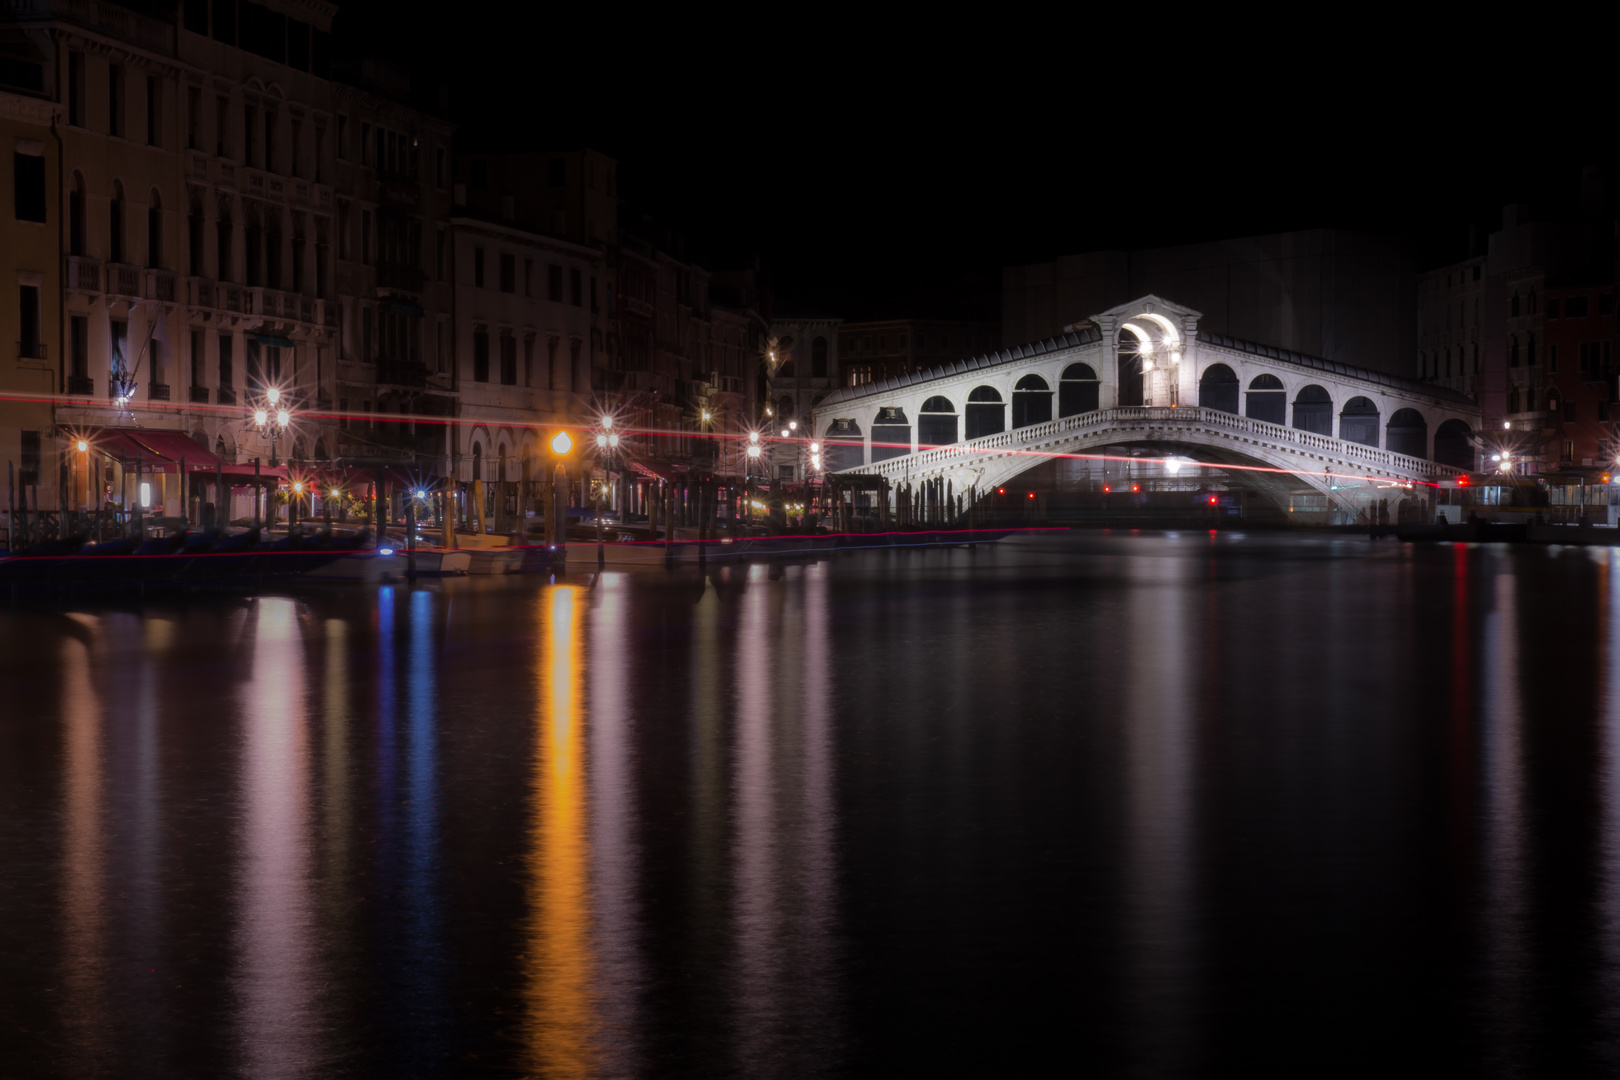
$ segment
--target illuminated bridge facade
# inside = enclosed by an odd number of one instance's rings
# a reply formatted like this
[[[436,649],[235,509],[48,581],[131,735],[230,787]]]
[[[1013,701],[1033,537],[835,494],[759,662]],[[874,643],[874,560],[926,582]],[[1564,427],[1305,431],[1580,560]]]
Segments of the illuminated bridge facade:
[[[1301,490],[1324,494],[1334,508],[1354,513],[1366,509],[1368,494],[1395,484],[1429,485],[1475,468],[1480,411],[1471,399],[1442,388],[1198,331],[1199,313],[1150,295],[1093,317],[1062,336],[827,395],[812,412],[812,429],[824,442],[828,470],[879,475],[895,488],[929,485],[969,501],[1055,456],[1100,453],[1108,446],[1244,470],[1245,480],[1281,506]]]

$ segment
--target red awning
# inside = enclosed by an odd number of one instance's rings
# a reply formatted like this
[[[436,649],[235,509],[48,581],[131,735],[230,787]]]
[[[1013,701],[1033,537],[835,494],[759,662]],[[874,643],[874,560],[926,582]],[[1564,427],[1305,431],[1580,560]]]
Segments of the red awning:
[[[179,472],[179,462],[184,459],[187,473],[213,470],[219,460],[212,452],[181,432],[122,428],[102,428],[89,433],[88,437],[95,451],[122,462],[125,468],[134,469],[138,461],[142,474],[172,474]]]

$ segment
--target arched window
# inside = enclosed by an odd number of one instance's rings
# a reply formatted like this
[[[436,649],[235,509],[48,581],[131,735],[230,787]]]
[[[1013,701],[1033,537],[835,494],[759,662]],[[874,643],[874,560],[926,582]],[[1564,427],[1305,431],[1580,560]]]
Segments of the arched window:
[[[1099,406],[1099,383],[1094,369],[1083,363],[1074,363],[1066,367],[1061,375],[1059,391],[1059,417],[1065,417],[1096,411]]]
[[[1510,315],[1516,317],[1520,315],[1520,297],[1515,289],[1510,301]]]
[[[1234,414],[1238,414],[1239,380],[1230,367],[1222,363],[1214,363],[1204,370],[1199,382],[1199,406]]]
[[[260,286],[263,280],[262,253],[262,235],[259,212],[252,202],[248,202],[245,211],[244,245],[245,265],[245,284],[251,287]]]
[[[86,255],[85,202],[85,182],[82,173],[74,171],[70,194],[70,221],[69,236],[70,254],[77,256]]]
[[[1428,454],[1426,421],[1418,411],[1407,407],[1395,411],[1391,416],[1386,429],[1386,447],[1389,451],[1419,458],[1426,458]]]
[[[1533,366],[1537,363],[1536,342],[1536,335],[1532,332],[1527,335],[1526,362],[1527,365]]]
[[[912,451],[910,422],[903,409],[896,407],[884,407],[879,409],[873,421],[871,459],[875,463],[908,454]]]
[[[161,196],[157,189],[153,188],[150,193],[147,214],[147,266],[154,269],[162,268],[162,223]]]
[[[918,420],[918,438],[919,450],[935,446],[951,444],[957,442],[958,418],[953,402],[942,396],[932,396],[923,403]]]
[[[325,461],[329,460],[329,455],[326,440],[323,438],[318,438],[315,444],[315,459],[319,461]]]
[[[126,262],[125,198],[123,184],[115,179],[110,207],[110,230],[109,261],[116,263]]]
[[[1332,398],[1325,389],[1314,383],[1302,388],[1295,397],[1293,428],[1327,436],[1332,436]]]
[[[1340,439],[1374,447],[1379,446],[1379,412],[1377,406],[1368,397],[1356,396],[1349,399],[1340,413],[1339,434]]]
[[[1471,431],[1466,422],[1459,419],[1450,419],[1441,423],[1436,431],[1434,439],[1434,460],[1438,463],[1462,469],[1472,469],[1475,465]]]
[[[1012,404],[1012,426],[1014,429],[1051,421],[1052,394],[1048,385],[1038,374],[1028,374],[1018,381],[1014,389]]]
[[[1516,335],[1510,337],[1509,354],[1508,367],[1516,367],[1519,365],[1519,344]]]
[[[472,479],[476,481],[482,480],[482,463],[483,453],[481,443],[474,441],[472,449]]]
[[[966,430],[965,437],[969,440],[1005,431],[1005,407],[998,391],[988,386],[980,386],[971,391],[966,409]]]
[[[812,378],[826,378],[828,374],[828,343],[826,338],[817,336],[812,343]]]
[[[1286,391],[1280,379],[1270,374],[1260,374],[1252,380],[1247,391],[1245,414],[1248,418],[1283,426],[1286,422]]]
[[[1517,389],[1509,389],[1507,396],[1507,404],[1506,409],[1509,414],[1514,414],[1519,412],[1519,393]]]

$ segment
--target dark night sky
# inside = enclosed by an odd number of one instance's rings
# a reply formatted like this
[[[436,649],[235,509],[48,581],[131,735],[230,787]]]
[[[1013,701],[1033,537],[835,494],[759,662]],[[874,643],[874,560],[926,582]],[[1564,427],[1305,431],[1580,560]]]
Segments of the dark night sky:
[[[622,160],[620,188],[630,207],[682,232],[689,255],[713,269],[761,258],[778,300],[851,318],[896,315],[958,297],[997,319],[1001,266],[1099,248],[1147,246],[1317,226],[1372,229],[1406,236],[1421,266],[1464,256],[1470,222],[1494,230],[1506,201],[1528,201],[1544,213],[1567,214],[1577,202],[1580,166],[1598,159],[1611,137],[1572,142],[1555,137],[1544,102],[1514,107],[1490,101],[1488,90],[1458,88],[1444,71],[1425,85],[1398,86],[1387,73],[1413,57],[1359,55],[1346,64],[1318,54],[1292,71],[1279,70],[1256,41],[1236,55],[1196,44],[1164,73],[1116,50],[1086,48],[1036,55],[1014,44],[1018,27],[988,30],[982,47],[993,59],[966,53],[964,39],[796,32],[770,35],[757,46],[680,14],[659,25],[604,27],[595,13],[556,14],[529,28],[513,6],[480,7],[460,25],[400,19],[398,5],[365,0],[340,8],[338,36],[449,83],[452,113],[466,141],[540,150],[592,145]]]

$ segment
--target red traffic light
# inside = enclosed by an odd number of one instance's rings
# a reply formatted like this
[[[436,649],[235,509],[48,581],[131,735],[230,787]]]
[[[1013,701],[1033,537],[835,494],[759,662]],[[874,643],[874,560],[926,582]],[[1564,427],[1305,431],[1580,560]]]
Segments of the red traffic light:
[[[1459,487],[1465,487],[1469,486],[1469,478],[1466,474],[1460,476],[1458,479],[1458,483]]]
[[[1106,494],[1107,493],[1111,492],[1111,486],[1105,484],[1103,490]]]
[[[998,495],[1005,495],[1005,488],[998,488]]]
[[[1031,492],[1027,494],[1027,497],[1031,499],[1035,498],[1035,493]]]
[[[1217,502],[1217,497],[1214,495],[1210,495],[1208,498],[1208,502],[1213,505]]]
[[[1137,484],[1133,484],[1131,488],[1132,492],[1139,492],[1141,487]]]

